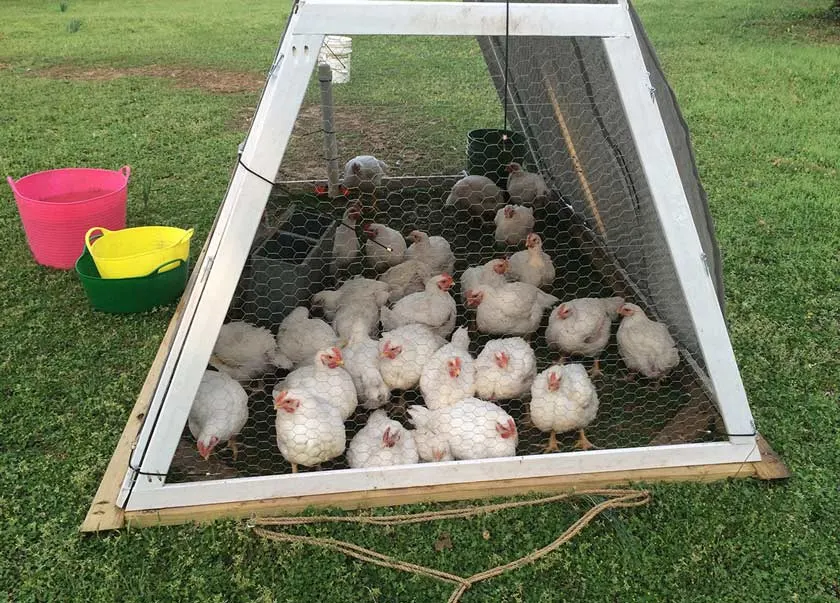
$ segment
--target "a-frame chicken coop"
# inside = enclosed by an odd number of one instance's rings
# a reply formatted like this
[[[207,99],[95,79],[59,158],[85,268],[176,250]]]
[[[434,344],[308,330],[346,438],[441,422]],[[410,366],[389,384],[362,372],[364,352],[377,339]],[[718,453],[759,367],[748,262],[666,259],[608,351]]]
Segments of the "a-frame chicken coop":
[[[415,2],[392,0],[299,0],[294,6],[218,216],[85,523],[85,530],[118,527],[124,521],[149,524],[304,508],[309,504],[359,506],[498,495],[645,479],[703,479],[761,473],[762,452],[724,321],[720,258],[704,193],[698,180],[686,126],[636,14],[626,0],[569,3]],[[289,369],[272,364],[238,378],[247,399],[238,455],[219,447],[199,456],[188,419],[224,323],[245,322],[275,338],[296,306],[312,307],[312,295],[355,276],[377,277],[361,256],[344,277],[332,264],[337,232],[348,227],[346,209],[357,201],[352,190],[335,199],[317,191],[326,187],[329,144],[323,149],[316,63],[326,35],[353,35],[354,55],[350,82],[335,88],[334,128],[342,161],[371,153],[389,165],[376,193],[366,200],[356,239],[363,250],[370,234],[361,221],[384,224],[405,236],[417,229],[446,239],[453,253],[458,325],[468,326],[472,359],[496,336],[482,332],[458,282],[466,269],[525,249],[521,241],[499,247],[493,221],[445,203],[464,170],[485,175],[473,159],[464,161],[468,131],[503,125],[528,171],[541,174],[551,192],[526,230],[539,233],[557,272],[543,288],[558,304],[579,297],[621,297],[667,327],[678,352],[678,363],[663,382],[625,380],[628,364],[616,341],[616,320],[600,360],[604,375],[590,380],[599,400],[598,414],[585,428],[596,449],[576,450],[574,433],[558,433],[557,452],[543,453],[548,433],[536,427],[527,390],[493,404],[515,427],[496,427],[511,447],[499,454],[478,452],[484,445],[418,462],[352,467],[345,450],[372,420],[371,406],[360,399],[345,418],[342,453],[293,474],[291,456],[278,445],[284,401],[278,402]],[[423,405],[425,396],[414,384],[378,403],[405,438],[411,438],[411,405]],[[557,304],[549,303],[538,327],[527,336],[540,377],[559,357],[545,331]],[[500,204],[513,203],[495,164],[485,170],[500,187]],[[324,437],[325,413],[305,437]],[[366,336],[381,347],[378,325]],[[316,333],[304,328],[301,344]],[[349,343],[336,335],[336,347]]]

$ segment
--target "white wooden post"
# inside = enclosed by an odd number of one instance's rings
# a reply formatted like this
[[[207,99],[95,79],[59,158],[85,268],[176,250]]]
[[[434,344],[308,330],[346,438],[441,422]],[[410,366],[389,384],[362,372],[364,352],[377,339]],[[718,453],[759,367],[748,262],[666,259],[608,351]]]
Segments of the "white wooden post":
[[[321,94],[321,101],[322,121],[324,132],[324,154],[327,165],[328,185],[328,195],[332,200],[339,195],[339,172],[337,138],[335,128],[332,88],[332,70],[329,64],[321,63],[318,67],[318,76]]]
[[[676,272],[728,434],[738,434],[730,438],[733,443],[754,444],[754,423],[717,297],[714,285],[684,191],[677,167],[636,36],[633,32],[630,37],[605,38],[603,42],[626,116]],[[625,17],[630,21],[629,11]]]
[[[157,388],[131,460],[131,465],[147,475],[135,482],[135,472],[130,470],[123,485],[119,502],[125,501],[134,483],[142,488],[161,485],[168,470],[191,406],[231,300],[272,187],[272,181],[280,166],[323,39],[320,35],[295,35],[293,17],[270,74],[238,163],[236,167],[208,245],[203,265],[197,267],[198,275],[173,343],[173,352],[167,359]]]

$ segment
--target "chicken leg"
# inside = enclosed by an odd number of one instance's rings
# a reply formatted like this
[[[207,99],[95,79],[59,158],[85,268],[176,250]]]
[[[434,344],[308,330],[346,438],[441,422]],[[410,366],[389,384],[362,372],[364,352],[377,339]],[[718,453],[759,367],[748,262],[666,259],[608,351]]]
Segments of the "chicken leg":
[[[550,433],[550,438],[548,443],[544,449],[544,453],[558,452],[559,448],[558,443],[556,437],[556,432],[552,429]]]
[[[586,436],[582,427],[579,431],[579,436],[577,441],[575,447],[582,450],[588,450],[596,448],[589,440]]]
[[[238,454],[240,448],[240,444],[236,440],[235,436],[232,436],[228,441],[225,449],[229,449],[231,451],[234,462],[237,460]]]
[[[298,473],[298,465],[295,463],[291,463],[291,469],[293,474]]]
[[[603,373],[600,367],[600,358],[596,357],[593,365],[589,372],[590,378],[595,378],[603,376]]]

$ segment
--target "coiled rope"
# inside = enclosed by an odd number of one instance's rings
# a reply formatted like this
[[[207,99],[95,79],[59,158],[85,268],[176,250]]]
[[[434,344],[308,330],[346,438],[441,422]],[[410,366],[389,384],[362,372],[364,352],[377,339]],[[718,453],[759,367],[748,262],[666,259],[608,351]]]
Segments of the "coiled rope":
[[[466,591],[475,584],[528,565],[547,555],[572,539],[600,514],[609,509],[638,507],[646,504],[652,499],[648,490],[598,489],[589,489],[529,500],[400,515],[366,516],[267,517],[253,519],[250,524],[257,535],[273,541],[302,543],[329,549],[375,565],[424,576],[457,585],[447,603],[458,603]],[[549,544],[511,562],[465,577],[400,560],[349,542],[333,539],[297,535],[269,528],[331,523],[350,523],[383,526],[394,526],[453,519],[466,519],[510,509],[557,503],[572,498],[586,496],[601,496],[607,499],[592,507]]]

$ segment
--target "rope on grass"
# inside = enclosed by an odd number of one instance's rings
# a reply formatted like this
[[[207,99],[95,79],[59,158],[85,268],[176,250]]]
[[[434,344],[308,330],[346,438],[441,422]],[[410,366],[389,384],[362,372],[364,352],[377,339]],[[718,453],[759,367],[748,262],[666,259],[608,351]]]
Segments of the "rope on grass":
[[[528,565],[549,554],[573,538],[601,513],[609,509],[638,507],[647,504],[651,498],[648,490],[590,489],[529,500],[467,507],[420,513],[378,516],[348,516],[278,517],[256,518],[251,523],[256,534],[267,539],[280,542],[297,542],[329,549],[372,564],[424,576],[457,585],[447,603],[458,603],[466,591],[475,584]],[[273,530],[266,527],[307,525],[330,523],[349,523],[385,526],[393,526],[451,519],[465,519],[509,509],[556,503],[576,496],[603,496],[607,499],[592,507],[570,526],[551,543],[511,562],[465,577],[445,572],[421,565],[406,562],[345,541],[297,535]]]

